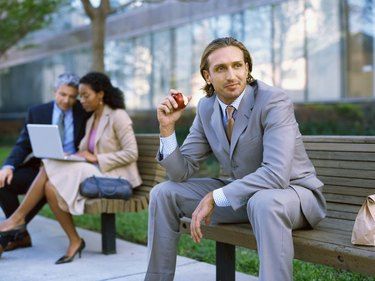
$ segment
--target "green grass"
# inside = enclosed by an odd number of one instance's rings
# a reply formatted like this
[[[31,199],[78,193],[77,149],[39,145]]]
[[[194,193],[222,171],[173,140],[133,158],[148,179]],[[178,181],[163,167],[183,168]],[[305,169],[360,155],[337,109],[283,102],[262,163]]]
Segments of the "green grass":
[[[0,146],[0,164],[1,166],[3,162],[7,156],[10,152],[11,148],[10,146]]]
[[[355,273],[351,273],[325,266],[294,260],[294,281],[375,281],[375,277],[370,277]],[[147,227],[148,211],[138,213],[121,213],[116,215],[116,228],[118,238],[143,245],[147,245]],[[190,237],[186,235],[182,235],[178,247],[178,254],[184,256],[197,260],[213,264],[215,263],[215,242],[204,239],[200,244],[195,244]],[[242,272],[253,275],[258,275],[259,261],[258,257],[255,251],[239,247],[236,250],[236,270]],[[98,232],[100,231],[100,215],[83,215],[79,216],[73,216],[76,226]],[[0,147],[0,164],[8,154],[11,148],[9,147]],[[41,210],[40,214],[50,218],[55,218],[47,205]]]
[[[294,281],[374,281],[375,277],[369,277],[359,274],[346,272],[325,266],[294,260]],[[147,245],[147,223],[148,213],[145,211],[140,213],[125,213],[116,215],[117,234],[119,238],[143,245]],[[199,244],[195,244],[190,237],[186,235],[182,235],[178,245],[178,254],[184,256],[197,260],[213,264],[215,264],[215,242],[208,240],[204,240]],[[236,270],[253,275],[258,275],[259,261],[258,257],[255,251],[239,247],[236,250]],[[83,215],[81,216],[75,216],[74,219],[77,226],[95,231],[100,231],[100,215]],[[47,205],[41,212],[42,215],[53,218],[53,216]]]

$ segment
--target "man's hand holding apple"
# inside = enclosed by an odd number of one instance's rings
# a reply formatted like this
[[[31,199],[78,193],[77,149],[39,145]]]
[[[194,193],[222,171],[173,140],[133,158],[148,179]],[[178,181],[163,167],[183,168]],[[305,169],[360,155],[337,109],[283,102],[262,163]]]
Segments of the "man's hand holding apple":
[[[159,122],[160,134],[163,138],[169,136],[174,132],[175,128],[175,122],[181,117],[183,110],[187,105],[191,99],[191,97],[186,97],[180,92],[176,90],[171,89],[169,95],[165,97],[162,101],[157,107],[157,117]]]

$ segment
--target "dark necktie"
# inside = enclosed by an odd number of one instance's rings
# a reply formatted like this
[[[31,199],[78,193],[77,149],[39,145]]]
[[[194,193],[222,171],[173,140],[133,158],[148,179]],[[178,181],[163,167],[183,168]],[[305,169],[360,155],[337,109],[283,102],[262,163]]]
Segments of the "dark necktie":
[[[229,143],[230,143],[232,132],[234,124],[234,120],[233,116],[235,109],[233,106],[229,105],[226,109],[227,118],[226,127],[226,133]]]
[[[64,140],[65,126],[64,122],[65,116],[65,112],[63,111],[61,111],[61,113],[59,117],[58,124],[59,131],[62,142],[64,145]]]

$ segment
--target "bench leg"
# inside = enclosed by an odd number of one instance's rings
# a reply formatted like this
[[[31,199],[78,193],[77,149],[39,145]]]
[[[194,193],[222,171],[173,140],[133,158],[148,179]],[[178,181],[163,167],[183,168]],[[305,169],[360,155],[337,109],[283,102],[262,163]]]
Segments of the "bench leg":
[[[103,213],[101,215],[101,221],[102,243],[102,253],[107,255],[110,254],[115,254],[116,252],[116,229],[115,214]]]
[[[233,245],[228,244],[219,242],[216,242],[216,280],[219,281],[234,281],[235,279],[235,246]]]

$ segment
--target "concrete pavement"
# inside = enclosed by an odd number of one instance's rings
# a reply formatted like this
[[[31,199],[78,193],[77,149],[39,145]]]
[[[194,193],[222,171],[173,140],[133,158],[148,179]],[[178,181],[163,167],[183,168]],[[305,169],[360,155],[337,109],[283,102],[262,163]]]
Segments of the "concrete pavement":
[[[144,246],[117,239],[117,254],[109,255],[103,255],[101,252],[101,234],[83,229],[77,229],[81,236],[85,239],[86,247],[82,253],[82,257],[80,260],[77,255],[75,259],[72,263],[57,265],[53,264],[59,257],[63,255],[67,246],[67,239],[60,226],[56,221],[38,216],[29,224],[28,228],[33,240],[33,247],[8,252],[4,252],[0,260],[0,281],[37,281],[41,280],[46,281],[102,281],[106,280],[127,281],[143,281],[145,275],[147,256],[147,248]],[[177,257],[177,265],[175,281],[215,281],[215,266],[183,257]],[[257,281],[256,277],[240,273],[236,273],[236,281]]]

